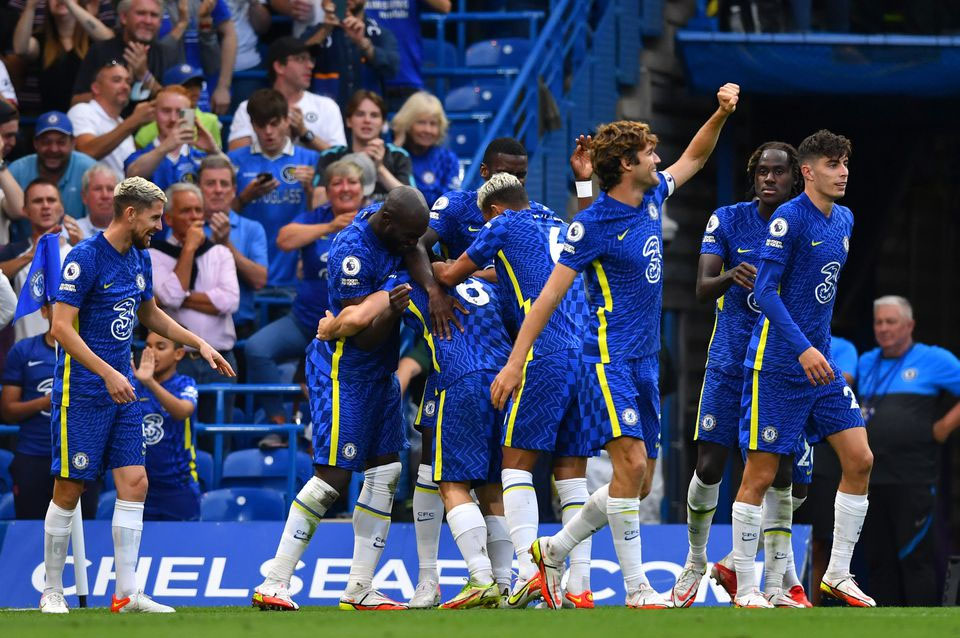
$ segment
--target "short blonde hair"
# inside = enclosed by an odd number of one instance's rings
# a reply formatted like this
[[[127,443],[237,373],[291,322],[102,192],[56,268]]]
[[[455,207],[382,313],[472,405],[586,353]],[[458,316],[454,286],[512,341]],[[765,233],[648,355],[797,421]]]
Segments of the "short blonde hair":
[[[523,200],[525,204],[528,200],[524,186],[516,176],[504,172],[495,174],[477,190],[477,204],[481,211],[485,209],[488,203],[500,203],[504,199],[510,202]]]
[[[133,176],[125,179],[118,183],[114,190],[114,212],[116,217],[120,216],[127,207],[132,207],[138,212],[150,208],[157,200],[166,203],[167,199],[162,189],[152,182],[139,176]]]
[[[449,121],[446,116],[441,102],[437,97],[426,91],[418,91],[410,96],[404,103],[391,122],[391,126],[395,136],[406,136],[416,119],[426,114],[435,117],[439,120],[440,135],[438,143],[445,139],[449,128]]]

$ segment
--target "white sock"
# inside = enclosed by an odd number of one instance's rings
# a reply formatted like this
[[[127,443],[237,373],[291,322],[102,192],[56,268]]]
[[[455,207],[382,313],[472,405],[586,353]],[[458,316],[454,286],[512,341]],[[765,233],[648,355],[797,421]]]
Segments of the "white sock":
[[[444,508],[437,484],[432,479],[432,469],[430,465],[421,464],[418,469],[418,475],[413,498],[414,522],[419,566],[418,583],[427,582],[436,582],[439,580],[437,566],[438,547],[442,524]]]
[[[787,591],[797,585],[801,585],[796,569],[795,560],[791,542],[788,548],[788,555],[783,580],[783,589]],[[792,506],[793,512],[800,508],[803,503],[806,499],[806,497],[799,498],[794,496],[792,499]]]
[[[760,506],[737,501],[732,506],[733,557],[737,574],[737,597],[741,596],[751,592],[757,588],[755,568],[754,566],[758,549],[759,537],[762,515]]]
[[[55,591],[63,593],[63,586],[62,577],[68,550],[71,534],[74,510],[68,510],[61,508],[51,501],[48,507],[44,522],[44,561],[46,580],[44,594]]]
[[[579,544],[608,524],[607,508],[609,484],[603,486],[590,495],[583,507],[563,527],[560,531],[549,539],[547,551],[549,557],[553,562],[558,563],[566,558],[569,553]]]
[[[144,503],[140,502],[125,501],[118,498],[115,503],[115,507],[112,522],[112,535],[114,544],[116,583],[116,593],[117,599],[127,597],[137,592],[136,569],[143,526]]]
[[[328,509],[337,499],[339,495],[335,489],[318,477],[314,476],[304,486],[297,495],[292,504],[273,560],[268,571],[267,579],[281,582],[289,586],[290,580],[298,562],[307,548],[320,521]]]
[[[592,536],[588,536],[585,540],[581,541],[569,554],[570,567],[567,580],[566,591],[573,595],[578,595],[590,589],[590,579]],[[556,480],[555,482],[562,510],[562,523],[565,525],[572,520],[583,507],[589,497],[587,487],[586,478],[571,478],[573,479]]]
[[[391,514],[396,487],[401,471],[401,462],[395,462],[368,469],[364,473],[364,483],[353,513],[353,525],[355,540],[350,573],[346,592],[353,593],[371,587],[374,572],[384,549],[391,522]]]
[[[762,525],[764,549],[764,592],[769,595],[779,592],[783,587],[783,580],[792,542],[792,519],[793,501],[791,493],[792,487],[781,488],[769,487],[765,495],[762,510]]]
[[[837,579],[845,577],[850,574],[850,565],[855,545],[859,539],[863,524],[868,508],[868,502],[867,495],[846,494],[838,491],[835,500],[835,520],[833,544],[829,563],[824,578]]]
[[[703,483],[695,471],[688,486],[687,509],[687,516],[689,551],[686,562],[700,568],[705,568],[707,562],[706,549],[709,534],[719,497],[720,482],[710,485]]]
[[[503,500],[505,517],[516,554],[520,580],[528,580],[538,572],[530,557],[529,550],[538,533],[539,514],[537,496],[533,484],[532,473],[516,469],[503,469],[501,473],[503,489]]]
[[[507,526],[505,516],[486,515],[484,519],[487,531],[487,550],[492,564],[493,576],[498,585],[510,587],[512,578],[512,565],[514,553],[514,549]]]
[[[477,504],[471,501],[457,506],[447,513],[447,521],[455,541],[466,563],[471,580],[478,584],[489,585],[494,582],[492,565],[487,550],[487,540],[488,534],[483,516]]]
[[[607,497],[607,516],[616,553],[619,561],[627,592],[633,591],[639,588],[641,584],[648,584],[643,569],[642,560],[639,515],[639,498],[623,498]]]

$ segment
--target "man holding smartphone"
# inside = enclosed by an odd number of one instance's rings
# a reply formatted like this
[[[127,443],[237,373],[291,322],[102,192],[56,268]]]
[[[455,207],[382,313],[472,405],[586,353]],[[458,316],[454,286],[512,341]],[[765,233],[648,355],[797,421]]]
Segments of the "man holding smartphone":
[[[259,89],[252,94],[246,105],[254,133],[253,144],[232,151],[227,155],[237,168],[237,196],[233,209],[244,216],[260,222],[266,231],[269,264],[267,287],[293,287],[296,283],[297,252],[284,252],[279,249],[276,242],[279,229],[290,222],[298,215],[308,210],[311,202],[315,169],[319,156],[316,152],[293,144],[290,135],[290,109],[285,96],[272,89]]]
[[[220,150],[210,133],[204,127],[196,125],[195,114],[188,93],[182,86],[175,85],[163,88],[158,94],[155,105],[158,136],[151,145],[134,153],[127,158],[124,165],[127,177],[140,176],[148,179],[164,190],[176,182],[196,183],[199,164],[207,154],[220,154]]]

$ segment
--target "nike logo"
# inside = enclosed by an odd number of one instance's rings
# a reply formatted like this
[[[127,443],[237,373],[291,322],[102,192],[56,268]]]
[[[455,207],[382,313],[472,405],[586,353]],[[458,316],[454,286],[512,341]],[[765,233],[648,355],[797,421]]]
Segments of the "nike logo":
[[[417,512],[417,522],[422,522],[435,519],[435,512]]]
[[[622,233],[617,235],[618,240],[620,240],[622,241],[625,236],[630,230],[629,228]]]
[[[467,228],[469,232],[478,232],[482,229],[481,228],[477,228],[470,226],[467,227]]]
[[[817,246],[823,243],[824,240],[820,240],[822,241],[811,241],[811,246]]]
[[[747,249],[739,248],[738,247],[737,252],[741,254],[746,253],[752,252],[754,250],[752,249]]]
[[[639,529],[634,530],[626,530],[624,533],[624,540],[629,541],[633,540],[639,537],[640,533]]]
[[[113,282],[109,283],[103,284],[103,288],[104,290],[109,288],[116,282]]]
[[[38,361],[28,361],[27,364],[28,367],[33,367],[40,364],[45,363],[41,360],[36,360]]]
[[[385,548],[385,541],[386,540],[381,537],[375,537],[375,538],[372,544],[374,548],[381,549]]]
[[[310,537],[308,533],[302,530],[297,529],[294,533],[294,538],[298,540],[309,541]]]

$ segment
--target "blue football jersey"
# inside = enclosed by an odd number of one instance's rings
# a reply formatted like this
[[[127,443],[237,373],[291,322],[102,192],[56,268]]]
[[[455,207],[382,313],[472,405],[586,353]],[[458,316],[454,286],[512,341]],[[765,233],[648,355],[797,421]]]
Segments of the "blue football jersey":
[[[378,203],[359,212],[351,225],[340,231],[334,240],[329,255],[328,285],[330,310],[336,315],[342,310],[344,300],[364,297],[383,289],[389,277],[395,273],[401,265],[402,257],[389,252],[370,227],[368,220],[380,207]],[[366,351],[354,345],[351,338],[322,343],[318,349],[330,365],[330,373],[342,380],[374,380],[392,375],[396,370],[399,358],[400,332],[398,328],[395,334],[375,351]]]
[[[45,342],[45,335],[41,334],[16,342],[7,355],[0,381],[2,385],[17,386],[21,388],[21,401],[29,401],[51,394],[56,360],[55,350]],[[50,411],[42,410],[17,423],[20,429],[17,439],[17,452],[29,455],[48,456],[51,450]]]
[[[591,309],[590,323],[584,339],[584,360],[603,363],[655,354],[660,350],[660,320],[662,304],[662,204],[674,191],[674,180],[667,172],[659,172],[660,184],[646,191],[639,207],[634,208],[616,200],[604,192],[586,209],[580,212],[569,226],[559,263],[576,271],[585,273]]]
[[[499,293],[514,320],[512,324],[519,326],[534,301],[540,294],[562,252],[568,224],[551,212],[527,209],[522,211],[508,211],[490,220],[480,231],[466,252],[472,261],[481,266],[494,260],[497,274]],[[582,277],[578,276],[533,346],[534,357],[566,349],[581,350],[583,343],[583,331],[588,322],[589,311]]]
[[[445,258],[456,259],[469,247],[476,235],[486,222],[477,204],[477,192],[469,190],[457,190],[448,192],[435,201],[430,212],[430,226],[439,235],[442,254]],[[530,207],[536,210],[550,210],[540,204],[531,200]]]
[[[255,152],[252,145],[231,151],[228,156],[237,168],[237,193],[241,191],[261,173],[270,173],[280,183],[276,189],[250,203],[239,212],[244,216],[260,222],[265,229],[268,246],[268,286],[292,286],[296,284],[297,253],[280,251],[275,242],[280,228],[289,223],[299,214],[307,211],[310,205],[306,192],[293,173],[297,166],[315,167],[319,156],[315,151],[288,144],[287,148],[276,158],[269,158],[261,152]]]
[[[830,361],[830,329],[839,276],[847,258],[854,217],[848,208],[834,204],[830,218],[826,218],[804,193],[778,207],[772,216],[765,241],[758,251],[760,260],[776,262],[784,266],[779,293],[787,312],[809,342]],[[785,337],[762,313],[753,329],[745,361],[747,368],[805,376],[797,356]]]
[[[148,251],[132,247],[124,254],[119,254],[101,233],[77,244],[69,253],[62,268],[61,283],[55,300],[78,308],[78,334],[90,349],[108,364],[133,382],[131,363],[131,344],[140,304],[153,298],[151,262]],[[61,348],[58,353],[52,402],[62,405],[114,405],[102,379],[76,361]]]
[[[329,306],[328,279],[327,267],[329,254],[335,234],[322,237],[302,247],[299,252],[302,266],[302,276],[297,285],[297,293],[292,306],[293,315],[304,325],[315,326]],[[329,223],[333,218],[331,206],[327,204],[315,210],[299,214],[293,221],[302,224],[318,224]]]
[[[426,291],[412,280],[405,271],[387,280],[386,290],[403,283],[411,284],[410,303],[403,317],[405,324],[422,333],[432,352],[435,373],[439,375],[436,388],[447,389],[464,375],[481,370],[497,372],[505,365],[510,353],[511,341],[505,330],[500,313],[496,287],[488,282],[479,279],[469,278],[449,291],[470,313],[460,317],[464,332],[455,331],[452,340],[435,339],[431,333],[431,322],[428,310],[429,297]]]
[[[176,160],[171,160],[169,156],[165,156],[151,175],[149,179],[164,191],[175,183],[180,182],[197,183],[198,172],[200,163],[207,153],[191,146],[186,146],[181,148]],[[159,144],[159,140],[155,139],[152,146],[139,150],[128,156],[124,163],[125,170],[129,168],[131,164],[146,153],[151,151]]]
[[[424,196],[427,202],[431,206],[446,192],[459,188],[460,184],[460,170],[459,161],[455,153],[448,148],[441,146],[435,146],[428,149],[426,153],[420,155],[410,154],[416,186]]]
[[[701,245],[701,254],[714,254],[723,258],[723,271],[729,271],[744,262],[756,265],[760,247],[766,237],[768,223],[759,214],[757,201],[740,203],[718,209],[709,217]],[[742,371],[743,361],[760,309],[755,300],[753,292],[734,284],[716,302],[714,330],[710,342],[706,367],[726,370],[739,375]]]
[[[191,417],[175,421],[155,396],[138,381],[134,382],[134,389],[142,404],[144,437],[146,444],[145,468],[151,488],[174,489],[198,482],[194,434]],[[191,401],[196,407],[197,397],[196,383],[192,377],[180,374],[175,375],[160,385],[175,397]]]

